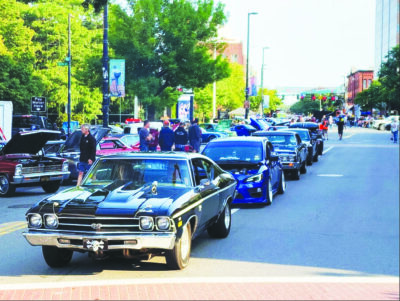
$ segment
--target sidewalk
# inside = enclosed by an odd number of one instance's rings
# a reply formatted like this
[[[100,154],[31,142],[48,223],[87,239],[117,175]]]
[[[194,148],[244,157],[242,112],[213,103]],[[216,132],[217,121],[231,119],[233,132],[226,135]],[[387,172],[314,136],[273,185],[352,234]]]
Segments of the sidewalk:
[[[92,285],[88,286],[82,285],[73,286],[45,287],[35,289],[31,288],[20,288],[4,290],[0,290],[0,300],[310,300],[314,299],[321,300],[399,300],[399,283],[371,282],[358,283],[354,282],[332,282],[328,283],[320,282],[237,282],[211,282],[199,283],[182,281],[185,283],[170,283],[166,281],[162,283],[149,283],[106,285]]]

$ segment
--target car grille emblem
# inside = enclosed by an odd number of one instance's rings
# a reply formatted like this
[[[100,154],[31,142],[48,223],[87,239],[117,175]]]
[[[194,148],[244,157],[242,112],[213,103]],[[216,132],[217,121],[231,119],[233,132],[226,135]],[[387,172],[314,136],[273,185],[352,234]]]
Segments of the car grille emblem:
[[[95,252],[97,252],[100,248],[100,250],[104,249],[104,242],[102,241],[93,240],[89,240],[88,242],[87,240],[87,248],[93,250]]]
[[[95,230],[100,230],[102,228],[102,224],[98,223],[93,223],[91,224],[91,228],[93,228]]]

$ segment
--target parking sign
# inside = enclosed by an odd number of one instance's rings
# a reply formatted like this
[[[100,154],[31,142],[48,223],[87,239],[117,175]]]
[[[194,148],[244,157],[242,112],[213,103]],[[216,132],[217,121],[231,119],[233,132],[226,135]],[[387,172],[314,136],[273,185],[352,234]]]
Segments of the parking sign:
[[[31,97],[31,111],[34,112],[46,112],[46,98],[44,97]]]

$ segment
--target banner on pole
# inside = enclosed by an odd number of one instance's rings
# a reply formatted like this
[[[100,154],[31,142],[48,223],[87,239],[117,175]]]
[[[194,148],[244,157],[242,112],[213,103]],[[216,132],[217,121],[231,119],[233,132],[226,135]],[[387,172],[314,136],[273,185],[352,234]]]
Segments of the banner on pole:
[[[123,59],[110,59],[110,64],[109,73],[110,71],[109,79],[110,77],[109,86],[110,96],[113,97],[125,97],[125,60]]]
[[[264,109],[270,108],[269,107],[270,99],[270,95],[263,95],[263,105]]]

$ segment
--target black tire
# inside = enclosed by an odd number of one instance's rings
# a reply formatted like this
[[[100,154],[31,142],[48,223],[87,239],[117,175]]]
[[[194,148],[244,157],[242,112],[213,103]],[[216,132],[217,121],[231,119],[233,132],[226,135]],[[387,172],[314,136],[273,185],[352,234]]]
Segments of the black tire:
[[[312,165],[313,161],[313,156],[311,152],[307,157],[307,165],[310,166]]]
[[[166,252],[165,256],[167,264],[170,269],[177,270],[181,270],[185,268],[189,264],[191,248],[191,238],[192,240],[191,231],[191,227],[189,221],[184,228],[181,238],[176,241],[173,249]],[[182,254],[182,250],[185,254]]]
[[[206,229],[210,237],[217,238],[225,238],[229,235],[231,226],[231,210],[229,202],[228,202],[225,207],[223,211],[219,217],[216,223]]]
[[[318,162],[318,154],[317,151],[313,157],[313,162]]]
[[[268,181],[267,190],[266,199],[266,203],[264,203],[268,206],[272,204],[273,200],[273,196],[271,180],[269,178]]]
[[[60,187],[61,186],[61,182],[59,181],[52,181],[50,182],[46,182],[41,185],[43,190],[48,193],[53,193],[57,191]]]
[[[306,174],[307,170],[306,166],[306,162],[304,161],[301,166],[300,169],[300,173],[302,174]]]
[[[297,169],[294,171],[293,172],[292,176],[293,174],[293,179],[298,180],[300,179],[300,169]]]
[[[286,184],[285,175],[283,171],[282,170],[281,178],[279,186],[278,191],[277,193],[279,194],[283,194],[286,190]]]
[[[14,185],[10,183],[7,175],[0,175],[0,197],[8,197],[12,196],[15,192],[15,185]]]
[[[54,268],[58,268],[66,266],[71,260],[72,259],[73,251],[68,249],[59,248],[51,246],[42,246],[42,250],[43,256],[46,262],[50,267]]]

